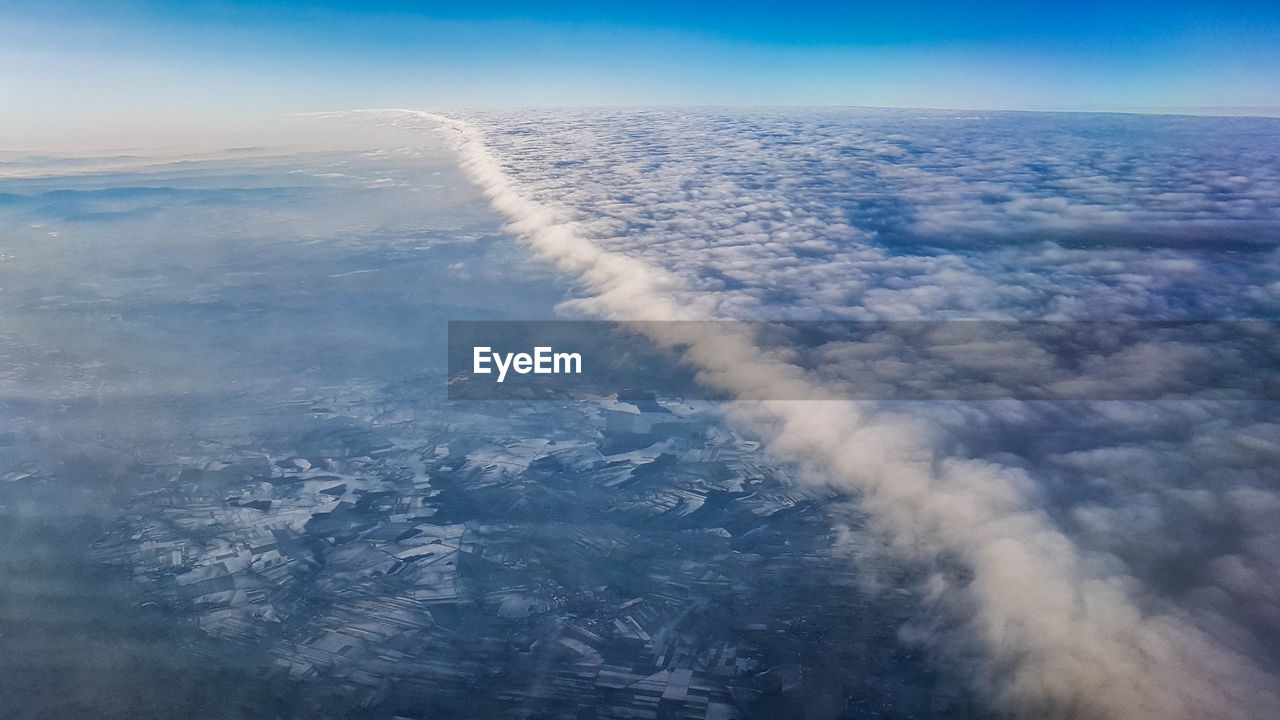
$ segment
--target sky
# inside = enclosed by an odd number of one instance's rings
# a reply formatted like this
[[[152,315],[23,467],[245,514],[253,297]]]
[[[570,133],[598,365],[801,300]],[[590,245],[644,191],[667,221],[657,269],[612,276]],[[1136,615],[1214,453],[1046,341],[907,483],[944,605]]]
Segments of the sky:
[[[434,108],[677,105],[816,105],[1274,114],[1280,106],[1280,5],[1263,1],[1022,3],[1005,0],[965,3],[930,0],[872,4],[799,0],[767,3],[597,2],[521,3],[329,2],[205,2],[6,0],[0,8],[0,149],[127,146],[147,142],[182,142],[190,136],[252,125],[260,118],[287,113],[379,107]]]

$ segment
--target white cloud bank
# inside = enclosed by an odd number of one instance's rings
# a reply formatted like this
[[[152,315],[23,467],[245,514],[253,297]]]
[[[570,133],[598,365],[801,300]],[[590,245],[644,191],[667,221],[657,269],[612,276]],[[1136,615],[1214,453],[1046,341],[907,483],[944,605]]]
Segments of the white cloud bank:
[[[444,127],[470,176],[533,251],[580,277],[592,295],[579,305],[604,317],[628,320],[706,320],[780,307],[794,317],[836,311],[837,316],[915,317],[955,310],[1011,316],[1080,316],[1079,308],[1155,311],[1175,297],[1142,290],[1203,269],[1184,254],[1158,249],[1146,252],[1135,274],[1127,249],[1081,249],[1045,242],[968,258],[948,252],[895,256],[872,242],[875,231],[861,229],[832,209],[851,205],[823,202],[820,187],[806,201],[766,203],[741,189],[803,184],[810,173],[775,173],[758,137],[736,131],[693,145],[638,128],[625,145],[636,157],[607,153],[579,117],[553,131],[538,130],[538,117],[513,126],[494,118],[488,134],[456,118],[410,111],[384,111],[379,117],[396,124]],[[1017,458],[973,459],[941,439],[949,428],[1024,420],[1039,411],[1027,407],[966,419],[939,405],[914,418],[849,402],[741,402],[732,414],[768,437],[774,454],[816,467],[828,481],[855,492],[900,557],[926,567],[960,564],[964,573],[934,572],[923,589],[945,623],[926,635],[944,654],[978,652],[970,673],[1001,707],[1035,718],[1280,718],[1278,683],[1254,654],[1223,640],[1232,630],[1214,631],[1194,606],[1165,601],[1149,592],[1106,547],[1105,536],[1125,532],[1134,504],[1091,506],[1074,504],[1078,541],[1065,532],[1046,491]],[[991,183],[923,169],[870,163],[873,185],[910,173],[922,208],[908,228],[917,239],[949,227],[983,241],[982,193],[999,198],[1003,225],[1105,227],[1127,192],[1139,198],[1125,229],[1203,212],[1202,201],[1226,203],[1209,214],[1268,213],[1230,193],[1217,200],[1157,197],[1098,178],[1075,178],[1100,199],[1095,207],[1032,196],[1010,183]],[[760,386],[792,385],[788,397],[825,397],[823,386],[748,338],[728,330],[691,337],[655,336],[659,342],[685,345],[707,382],[749,399]],[[1227,496],[1254,530],[1247,553],[1218,558],[1220,576],[1237,585],[1235,597],[1263,598],[1278,587],[1266,519],[1274,515],[1275,495],[1239,487]],[[793,163],[823,151],[783,119],[770,124],[764,141],[784,143]],[[695,123],[636,115],[632,123],[649,122],[659,134],[715,129],[706,117]],[[855,152],[889,157],[916,152],[910,142],[863,138]],[[708,161],[737,157],[738,165],[692,174],[679,163],[700,161],[700,148]],[[561,162],[589,162],[591,171],[569,173],[573,182],[553,181]],[[1062,452],[1058,467],[1097,465],[1099,458]],[[661,159],[673,145],[686,155],[665,171]],[[877,196],[869,192],[863,224],[874,225]],[[543,153],[540,174],[529,170],[527,153]],[[1277,303],[1254,273],[1261,303]],[[1188,411],[1155,409],[1155,422],[1174,423],[1164,415]],[[725,137],[738,144],[729,153],[715,147]],[[1066,279],[1075,282],[1069,293],[1053,283]],[[675,205],[659,201],[674,194],[684,199]],[[1110,419],[1128,428],[1132,419]]]

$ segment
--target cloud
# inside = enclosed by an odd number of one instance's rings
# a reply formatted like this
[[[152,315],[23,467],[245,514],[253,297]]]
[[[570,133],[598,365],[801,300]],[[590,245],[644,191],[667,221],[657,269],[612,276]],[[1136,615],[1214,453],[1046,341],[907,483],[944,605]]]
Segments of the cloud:
[[[1203,305],[1210,316],[1274,317],[1276,303],[1244,304],[1232,287],[1245,278],[1263,288],[1280,279],[1280,270],[1256,267],[1280,237],[1275,120],[1229,121],[1224,131],[1204,120],[1092,117],[1071,125],[1023,115],[999,115],[980,123],[957,124],[903,113],[769,112],[522,112],[469,114],[508,173],[530,198],[577,221],[595,243],[666,269],[681,280],[687,299],[718,317],[899,318],[961,313],[966,316],[1103,318],[1176,312],[1188,309],[1153,305],[1179,296],[1149,292],[1155,287],[1179,287],[1183,303]]]
[[[1274,162],[1256,135],[1276,132],[1273,125],[1252,125],[1225,139],[1177,124],[1154,133],[1105,117],[1099,127],[1047,132],[1043,120],[1012,117],[952,131],[894,116],[778,113],[546,113],[473,115],[471,121],[403,110],[379,115],[392,124],[443,128],[467,172],[533,251],[579,277],[590,293],[573,307],[617,319],[696,320],[731,317],[950,318],[1275,317],[1277,267],[1256,264],[1274,255]],[[769,438],[769,449],[852,493],[899,558],[929,574],[920,587],[938,622],[919,636],[942,654],[968,658],[967,670],[999,705],[1031,718],[1266,718],[1280,715],[1276,678],[1264,669],[1274,648],[1232,642],[1273,620],[1275,489],[1267,427],[1246,422],[1258,409],[1200,399],[1171,404],[1102,403],[1071,408],[1044,404],[880,406],[848,402],[739,402],[730,415]],[[693,334],[673,326],[652,336],[658,343],[684,346],[706,383],[747,398],[784,386],[789,397],[828,397],[823,382],[735,327]],[[1191,589],[1162,587],[1154,560],[1184,557],[1176,523],[1190,518],[1206,529],[1225,507],[1245,539],[1228,547],[1201,548]],[[1164,348],[1136,348],[1115,365],[1120,375],[1172,360]],[[1237,255],[1208,252],[1222,232],[1236,232]],[[1205,484],[1182,469],[1190,457],[1194,467],[1227,467]],[[1146,547],[1132,542],[1135,527],[1157,535]],[[1208,146],[1182,151],[1198,131]],[[1133,244],[1158,235],[1164,244]]]

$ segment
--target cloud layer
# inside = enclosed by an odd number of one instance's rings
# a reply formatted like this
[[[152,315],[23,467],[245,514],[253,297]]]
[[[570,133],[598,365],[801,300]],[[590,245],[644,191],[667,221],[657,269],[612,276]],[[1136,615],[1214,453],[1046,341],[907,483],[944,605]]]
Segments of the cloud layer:
[[[869,113],[528,113],[452,118],[393,110],[377,116],[392,124],[444,128],[466,169],[521,240],[583,281],[590,293],[576,308],[614,319],[693,320],[724,318],[1275,318],[1280,300],[1277,127],[1273,121],[1017,116],[978,119]],[[968,658],[967,670],[999,705],[1030,717],[1125,718],[1267,718],[1280,714],[1275,675],[1277,615],[1275,429],[1261,405],[1194,398],[1174,403],[923,405],[899,407],[839,402],[743,402],[732,407],[734,417],[770,438],[771,450],[854,494],[899,557],[922,569],[921,597],[938,611],[917,635],[943,655]],[[658,343],[684,346],[707,383],[749,398],[758,387],[789,385],[789,397],[826,397],[822,379],[793,366],[783,348],[760,347],[747,333],[656,334]]]

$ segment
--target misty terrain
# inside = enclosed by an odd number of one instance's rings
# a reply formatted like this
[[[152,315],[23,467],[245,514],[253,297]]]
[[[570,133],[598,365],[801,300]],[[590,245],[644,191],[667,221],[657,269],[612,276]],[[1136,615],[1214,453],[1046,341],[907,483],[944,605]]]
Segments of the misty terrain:
[[[374,111],[305,118],[341,140],[301,148],[249,147],[193,157],[0,157],[0,697],[11,716],[864,718],[879,717],[1270,718],[1280,711],[1280,420],[1276,417],[1275,327],[1280,311],[1280,119],[1079,114],[785,110],[483,111],[450,114]],[[652,325],[650,340],[679,352],[727,402],[645,395],[495,403],[446,400],[446,321],[570,318],[695,322]],[[895,333],[804,347],[716,320],[923,322],[933,335],[919,347]],[[1129,323],[1126,335],[1100,339],[1093,359],[1062,362],[1061,323]],[[894,392],[851,393],[871,376],[877,388],[920,385],[963,399],[897,400]],[[1021,389],[1004,396],[968,393],[1004,380]],[[979,336],[947,330],[973,319],[992,322]],[[1166,333],[1155,322],[1194,322],[1195,332]]]

